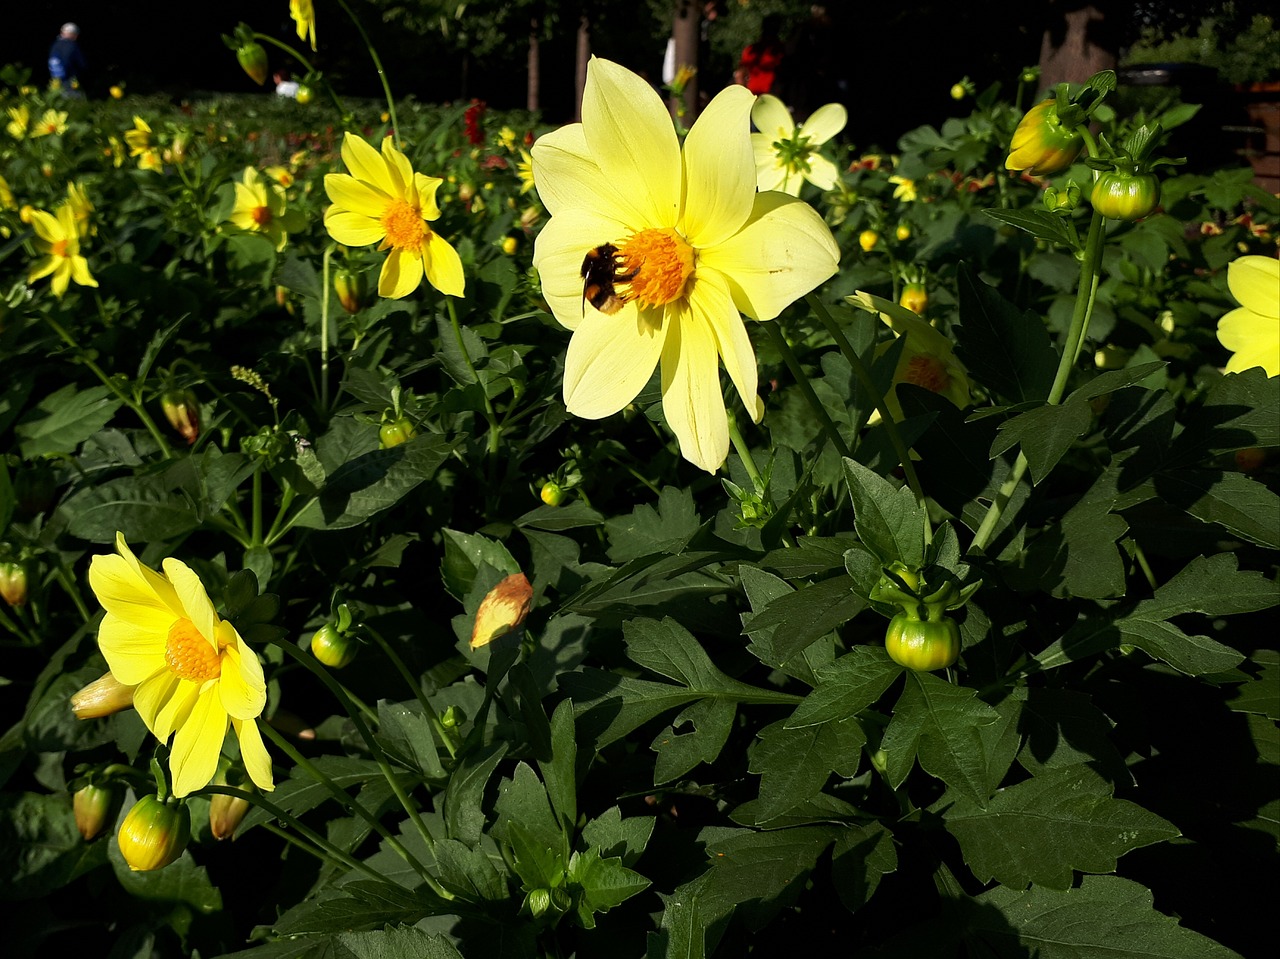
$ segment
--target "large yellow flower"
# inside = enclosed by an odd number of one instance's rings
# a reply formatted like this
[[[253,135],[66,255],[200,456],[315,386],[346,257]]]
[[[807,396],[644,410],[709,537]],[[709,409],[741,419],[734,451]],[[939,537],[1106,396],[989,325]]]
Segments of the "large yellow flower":
[[[22,140],[27,136],[30,116],[28,107],[24,104],[15,108],[13,107],[6,109],[11,121],[6,126],[7,133],[15,139]]]
[[[283,250],[287,243],[289,232],[297,229],[302,225],[296,216],[286,211],[284,192],[282,188],[261,178],[254,167],[246,167],[240,180],[234,183],[235,203],[228,220],[243,231],[259,233],[271,241],[277,250]]]
[[[418,287],[424,274],[430,284],[443,293],[461,297],[464,291],[464,275],[458,253],[427,224],[441,215],[435,196],[442,179],[414,172],[408,158],[393,146],[390,136],[383,141],[381,155],[362,139],[347,132],[340,152],[350,174],[326,174],[324,187],[333,204],[323,216],[328,233],[339,243],[349,246],[362,246],[381,241],[379,249],[389,251],[380,274],[378,293],[385,298],[402,298]]]
[[[297,35],[300,40],[309,39],[312,51],[316,50],[315,17],[313,0],[290,0],[290,15],[296,24]]]
[[[32,127],[29,134],[32,138],[55,134],[60,135],[66,132],[68,114],[64,111],[57,111],[49,108]]]
[[[1222,345],[1234,353],[1225,368],[1226,372],[1240,372],[1253,367],[1262,367],[1269,377],[1280,375],[1280,260],[1260,255],[1241,256],[1228,265],[1228,288],[1241,307],[1226,313],[1218,322],[1217,336]]]
[[[32,268],[28,276],[28,283],[52,274],[51,287],[56,297],[62,298],[72,279],[80,286],[97,287],[98,283],[90,273],[86,259],[80,253],[79,242],[80,236],[77,225],[75,212],[69,204],[63,203],[55,211],[56,215],[40,210],[32,210],[30,222],[35,231],[37,248],[47,256]]]
[[[186,564],[171,558],[164,560],[164,576],[143,565],[131,551],[120,533],[116,538],[117,555],[95,555],[89,569],[89,583],[106,611],[99,629],[98,643],[112,673],[121,684],[136,685],[133,704],[149,730],[163,743],[172,738],[170,769],[174,796],[183,797],[206,786],[214,776],[229,724],[238,736],[241,756],[251,780],[262,790],[274,789],[270,760],[255,722],[266,704],[266,688],[261,664],[230,623],[218,617],[200,580]]]
[[[682,149],[666,106],[647,82],[609,60],[589,61],[581,122],[540,137],[532,152],[537,191],[552,217],[536,240],[534,260],[546,299],[558,321],[573,332],[568,348],[563,387],[566,406],[573,414],[593,420],[615,414],[635,398],[660,362],[663,411],[686,459],[713,473],[727,457],[729,438],[719,375],[720,357],[753,420],[763,416],[754,352],[741,314],[765,321],[836,272],[839,251],[827,228],[812,207],[782,193],[757,193],[755,166],[749,134],[749,114],[755,98],[743,87],[730,85],[711,101],[691,129]],[[592,296],[612,312],[602,312],[584,298],[583,269],[590,253],[597,270],[606,243],[615,249],[617,303]]]
[[[763,190],[779,190],[798,197],[805,179],[824,191],[833,189],[840,178],[834,163],[819,153],[816,149],[837,135],[847,124],[847,110],[842,104],[830,103],[817,109],[800,125],[796,124],[782,101],[768,93],[758,97],[751,111],[752,122],[760,132],[751,135],[756,165],[758,189]]]

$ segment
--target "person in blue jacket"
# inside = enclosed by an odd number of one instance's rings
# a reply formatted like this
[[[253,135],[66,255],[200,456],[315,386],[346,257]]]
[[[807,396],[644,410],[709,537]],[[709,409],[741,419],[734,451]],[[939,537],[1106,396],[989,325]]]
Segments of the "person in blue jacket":
[[[86,62],[78,43],[79,27],[74,23],[66,23],[61,28],[60,33],[53,43],[49,51],[48,64],[51,80],[70,94],[77,88],[80,75],[86,68]]]

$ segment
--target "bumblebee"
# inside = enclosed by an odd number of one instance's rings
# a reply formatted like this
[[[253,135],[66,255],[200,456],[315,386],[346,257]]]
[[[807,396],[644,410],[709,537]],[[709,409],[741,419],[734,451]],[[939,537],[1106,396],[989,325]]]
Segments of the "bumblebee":
[[[619,261],[619,251],[612,243],[605,243],[588,251],[581,266],[581,275],[583,279],[583,313],[588,302],[598,311],[610,315],[620,311],[625,304],[625,299],[615,291],[615,283],[629,281],[635,277],[636,271],[625,271]]]

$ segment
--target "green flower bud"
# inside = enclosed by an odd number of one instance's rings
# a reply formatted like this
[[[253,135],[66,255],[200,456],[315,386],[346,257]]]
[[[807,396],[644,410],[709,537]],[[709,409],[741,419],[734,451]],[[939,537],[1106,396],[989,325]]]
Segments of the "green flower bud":
[[[118,845],[125,860],[132,871],[149,871],[162,868],[180,857],[190,840],[190,816],[185,804],[168,805],[154,795],[148,795],[137,802],[124,819],[118,834]]]
[[[101,832],[107,821],[111,817],[118,797],[117,792],[112,786],[87,784],[75,792],[73,799],[73,809],[78,830],[86,841],[91,840]]]
[[[267,78],[268,65],[267,55],[263,47],[256,42],[249,42],[239,47],[236,51],[237,61],[253,81],[261,86]]]

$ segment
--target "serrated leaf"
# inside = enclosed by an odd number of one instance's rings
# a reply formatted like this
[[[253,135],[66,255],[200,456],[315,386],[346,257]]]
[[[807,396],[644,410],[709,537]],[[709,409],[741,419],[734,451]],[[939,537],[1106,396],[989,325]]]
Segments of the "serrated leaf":
[[[587,848],[597,848],[602,858],[620,858],[624,865],[632,866],[646,848],[657,820],[650,816],[629,817],[624,819],[618,806],[614,806],[584,825],[580,838]]]
[[[898,487],[853,459],[845,458],[842,463],[854,507],[854,526],[862,543],[871,549],[885,565],[898,560],[909,566],[918,567],[923,563],[924,545],[924,532],[927,515],[907,486]]]
[[[478,842],[485,823],[483,796],[489,780],[508,748],[506,743],[498,742],[493,745],[465,755],[452,774],[443,796],[444,814],[448,835],[469,844]]]
[[[753,634],[773,628],[770,640],[773,654],[785,662],[824,635],[849,621],[865,608],[867,600],[854,591],[854,580],[842,575],[837,576],[778,596],[765,609],[746,620],[744,631]]]
[[[553,812],[544,785],[530,766],[522,762],[516,765],[512,777],[501,782],[494,810],[495,814],[491,834],[497,839],[509,841],[509,831],[513,825],[518,825],[534,843],[559,851],[562,860],[569,855],[568,838]]]
[[[398,703],[379,700],[377,704],[378,718],[378,732],[376,737],[391,755],[408,768],[428,778],[443,777],[445,772],[440,761],[431,724],[423,714],[418,704]]]
[[[849,825],[839,834],[832,851],[832,879],[842,903],[851,911],[856,911],[867,903],[876,890],[882,877],[897,871],[898,861],[892,833],[880,822],[866,825]]]
[[[560,820],[562,827],[567,833],[574,828],[578,818],[577,805],[577,788],[575,772],[577,755],[573,707],[570,701],[564,700],[556,708],[551,718],[551,762],[539,760],[538,764],[552,808]]]
[[[1256,650],[1249,658],[1259,673],[1258,677],[1250,680],[1235,689],[1228,698],[1228,706],[1235,711],[1260,715],[1272,720],[1280,720],[1280,654],[1275,650]]]
[[[1056,373],[1058,358],[1042,319],[1029,311],[1019,311],[995,289],[974,276],[962,262],[957,276],[960,304],[960,324],[956,327],[957,355],[975,379],[1013,403],[1043,401],[1048,395]],[[1070,242],[1064,238],[1073,235],[1059,218],[1034,214],[1029,211],[1005,211],[996,218],[1014,216],[1013,225],[1028,228],[1023,224],[1032,223],[1059,230],[1059,242]]]
[[[479,534],[469,534],[446,528],[442,533],[444,541],[445,552],[441,567],[441,576],[447,591],[456,599],[463,600],[471,589],[477,572],[484,563],[505,576],[520,572],[520,566],[504,544]]]
[[[1026,209],[987,209],[982,211],[986,215],[1042,239],[1074,249],[1080,249],[1080,242],[1076,232],[1067,219],[1053,214],[1046,210]]]
[[[107,424],[123,403],[104,384],[79,391],[74,384],[68,383],[44,398],[21,418],[14,431],[19,439],[19,448],[24,459],[35,459],[44,455],[74,453],[79,445]]]
[[[969,929],[980,931],[1000,955],[1014,949],[1020,954],[1030,953],[1041,959],[1092,959],[1104,956],[1108,959],[1241,959],[1236,952],[1177,924],[1177,920],[1154,910],[1152,892],[1136,882],[1112,876],[1085,876],[1078,888],[1060,891],[1035,886],[1025,892],[998,886],[974,899],[977,909],[969,911]]]
[[[649,879],[623,865],[619,858],[603,859],[595,848],[583,851],[575,852],[569,863],[568,881],[578,887],[580,894],[577,905],[578,920],[586,928],[593,928],[595,924],[594,914],[607,911],[645,890],[651,883]]]
[[[1081,765],[1048,770],[1035,777],[996,792],[983,808],[966,796],[950,792],[940,802],[947,828],[958,840],[967,863],[981,883],[994,880],[1017,890],[1030,884],[1064,890],[1071,887],[1075,870],[1094,873],[1114,872],[1119,857],[1133,849],[1179,836],[1180,832],[1172,824],[1136,804],[1112,797],[1112,787],[1089,767]]]
[[[976,690],[954,686],[932,675],[908,671],[906,683],[881,742],[881,748],[886,753],[887,775],[894,788],[902,784],[916,759],[924,770],[982,805],[998,783],[988,781],[990,762],[978,727],[997,722],[1001,718],[996,711],[976,698]]]
[[[857,719],[850,717],[844,720],[794,729],[788,728],[780,721],[763,728],[751,749],[748,771],[762,775],[759,796],[754,812],[757,822],[767,823],[820,791],[833,771],[846,779],[856,774],[866,736]]]
[[[385,929],[365,932],[341,933],[335,937],[344,949],[349,950],[353,959],[463,959],[463,955],[443,934],[432,935],[413,926],[393,926]]]
[[[694,703],[682,711],[671,724],[658,734],[650,744],[650,749],[657,753],[654,771],[654,784],[658,785],[672,781],[702,763],[712,763],[719,755],[730,733],[737,711],[736,702],[720,699],[705,699]],[[678,731],[684,726],[688,731]]]
[[[805,826],[796,828],[761,832],[728,829],[722,837],[706,837],[710,878],[702,891],[703,915],[716,916],[726,908],[752,903],[751,909],[739,911],[743,921],[750,930],[762,929],[780,909],[799,895],[804,886],[803,878],[812,870],[819,856],[843,830],[837,827]]]
[[[1189,514],[1206,523],[1214,523],[1247,541],[1272,549],[1280,549],[1280,523],[1275,522],[1280,513],[1280,497],[1264,484],[1241,473],[1202,469],[1167,470],[1157,474],[1154,480],[1156,490],[1169,502],[1185,509]]]
[[[785,722],[786,728],[797,728],[842,720],[855,715],[880,698],[902,671],[902,667],[892,661],[882,646],[856,646],[832,664],[817,671],[818,685]]]
[[[604,524],[610,541],[608,555],[611,561],[620,563],[657,553],[676,553],[683,549],[699,528],[699,518],[695,508],[692,493],[689,489],[668,486],[663,489],[659,497],[657,508],[644,504],[636,506],[630,515],[607,519]]]

